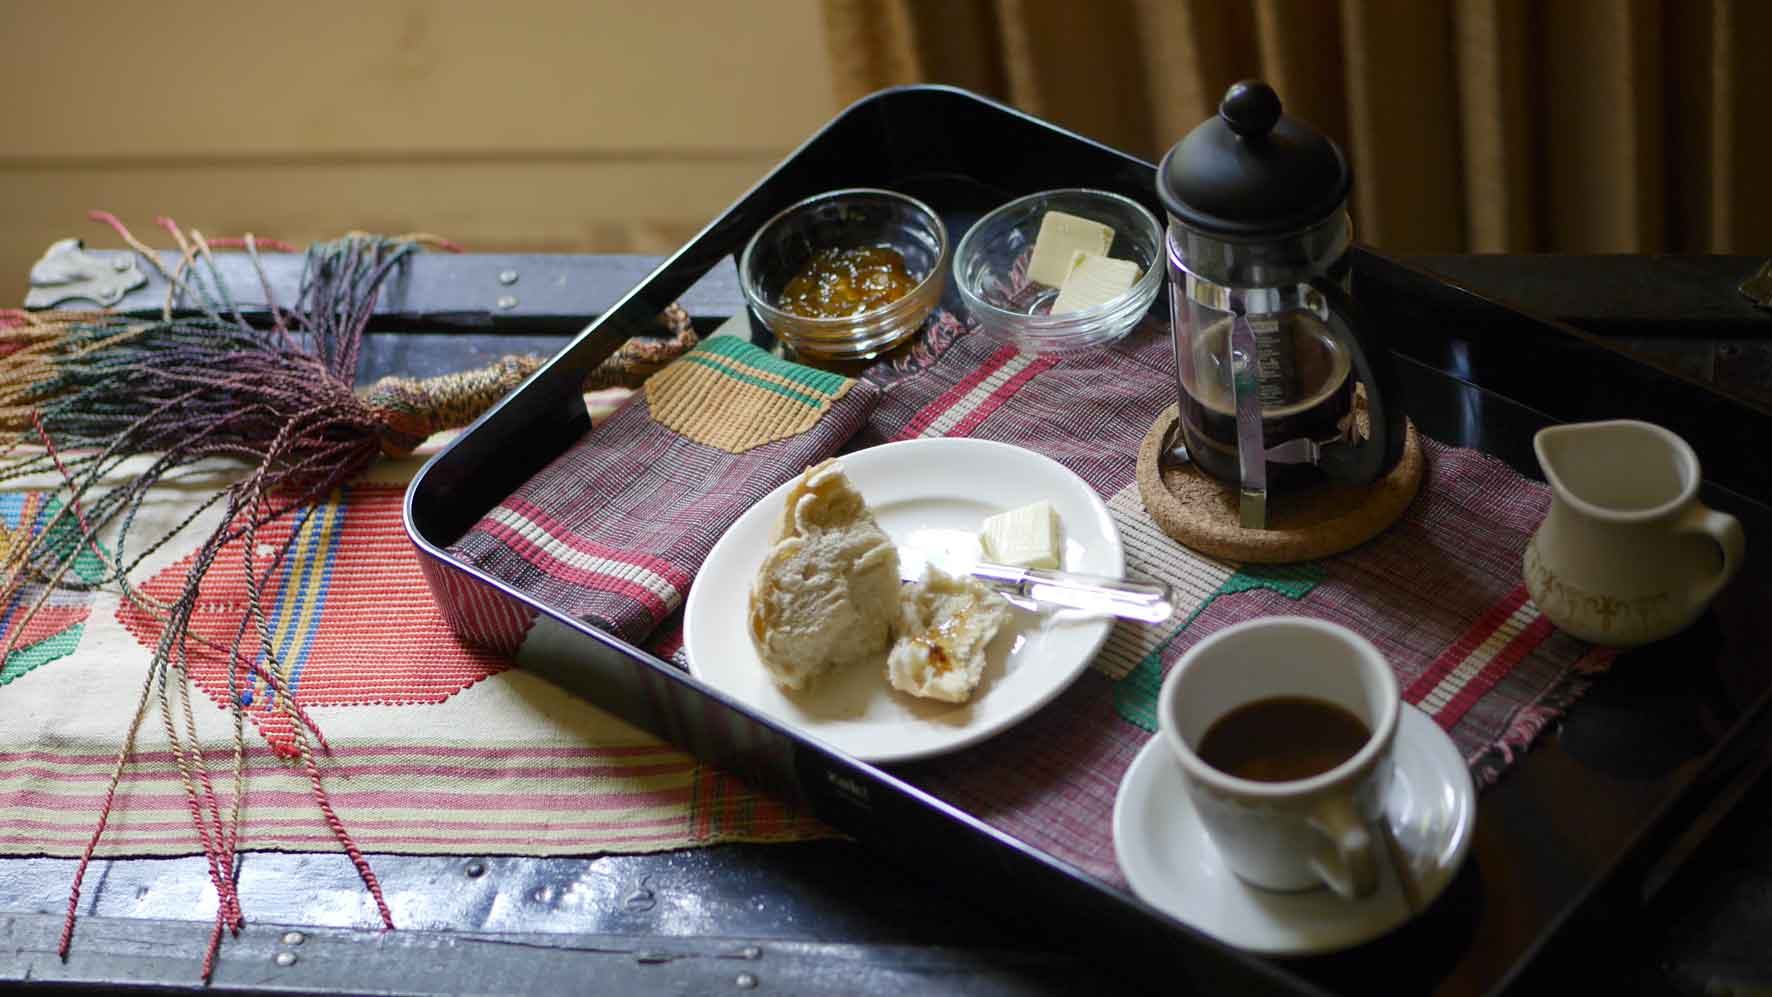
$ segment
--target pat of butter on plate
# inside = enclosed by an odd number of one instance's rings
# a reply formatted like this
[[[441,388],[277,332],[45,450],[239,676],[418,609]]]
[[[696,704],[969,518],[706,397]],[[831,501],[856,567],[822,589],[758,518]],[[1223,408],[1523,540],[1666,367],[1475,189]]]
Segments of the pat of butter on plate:
[[[1050,310],[1051,315],[1082,310],[1103,304],[1121,295],[1136,282],[1141,274],[1141,268],[1135,262],[1093,255],[1088,255],[1079,260],[1064,281]]]
[[[1032,281],[1052,287],[1060,287],[1069,275],[1074,254],[1079,251],[1105,257],[1113,243],[1114,230],[1108,225],[1059,211],[1049,211],[1043,216],[1028,267],[1028,276]]]
[[[1059,527],[1057,513],[1047,499],[988,517],[983,524],[981,540],[984,553],[989,560],[1002,565],[1025,568],[1060,568]]]

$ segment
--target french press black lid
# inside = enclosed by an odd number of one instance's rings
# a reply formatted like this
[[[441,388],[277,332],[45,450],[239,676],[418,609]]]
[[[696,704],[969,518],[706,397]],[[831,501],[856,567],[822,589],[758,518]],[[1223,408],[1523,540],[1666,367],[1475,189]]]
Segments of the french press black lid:
[[[1196,127],[1165,155],[1159,167],[1157,191],[1170,215],[1190,228],[1226,239],[1239,240],[1278,237],[1310,227],[1332,216],[1344,204],[1351,186],[1351,171],[1341,149],[1327,137],[1297,119],[1283,114],[1280,100],[1271,86],[1249,79],[1231,86],[1220,102],[1217,115]]]

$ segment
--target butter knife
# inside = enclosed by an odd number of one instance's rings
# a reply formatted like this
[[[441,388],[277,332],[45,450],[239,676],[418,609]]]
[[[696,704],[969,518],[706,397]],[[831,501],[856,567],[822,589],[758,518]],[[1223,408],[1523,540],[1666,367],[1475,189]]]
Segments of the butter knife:
[[[901,545],[898,549],[901,580],[916,581],[923,577],[926,565],[932,563],[952,574],[965,574],[978,579],[1015,601],[1019,599],[1043,605],[1071,608],[1150,623],[1159,623],[1169,619],[1173,612],[1169,585],[1159,582],[1137,582],[1072,572],[1008,566],[981,561],[950,564],[949,559],[930,556],[917,548]]]

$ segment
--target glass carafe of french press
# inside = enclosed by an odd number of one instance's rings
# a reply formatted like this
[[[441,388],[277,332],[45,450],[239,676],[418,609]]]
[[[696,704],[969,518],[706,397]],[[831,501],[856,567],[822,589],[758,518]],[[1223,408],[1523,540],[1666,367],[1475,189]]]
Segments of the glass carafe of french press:
[[[1346,253],[1352,233],[1346,203],[1352,176],[1341,150],[1328,138],[1283,113],[1276,93],[1264,83],[1246,80],[1227,90],[1216,117],[1201,124],[1168,152],[1158,170],[1157,188],[1168,212],[1167,257],[1180,413],[1178,438],[1172,441],[1196,467],[1241,489],[1240,514],[1243,527],[1266,529],[1268,492],[1306,487],[1325,479],[1355,485],[1373,482],[1394,467],[1401,455],[1406,431],[1399,388],[1388,351],[1349,295]],[[1362,439],[1353,413],[1355,381],[1364,383],[1368,428]]]

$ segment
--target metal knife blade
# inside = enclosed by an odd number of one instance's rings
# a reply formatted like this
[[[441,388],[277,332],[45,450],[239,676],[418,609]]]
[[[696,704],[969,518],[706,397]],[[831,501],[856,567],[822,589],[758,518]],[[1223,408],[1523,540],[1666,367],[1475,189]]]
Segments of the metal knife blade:
[[[915,547],[900,545],[898,549],[901,581],[922,580],[926,567],[932,565],[955,575],[971,575],[1003,593],[1042,605],[1069,608],[1151,623],[1161,623],[1174,615],[1169,586],[1160,582],[1131,581],[1048,569],[1027,569],[978,561],[966,563],[932,554]]]

